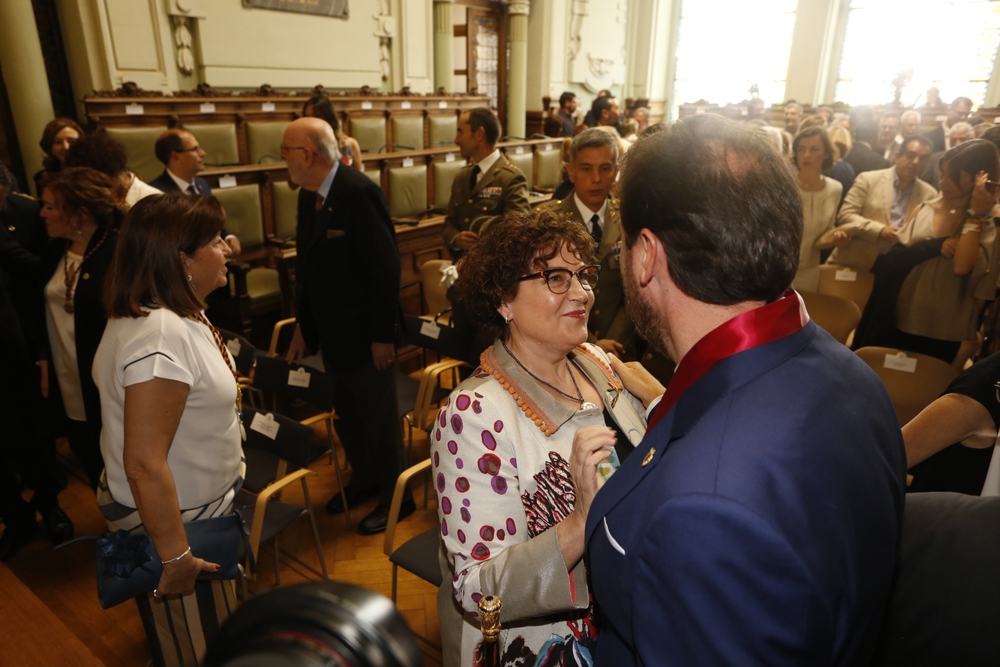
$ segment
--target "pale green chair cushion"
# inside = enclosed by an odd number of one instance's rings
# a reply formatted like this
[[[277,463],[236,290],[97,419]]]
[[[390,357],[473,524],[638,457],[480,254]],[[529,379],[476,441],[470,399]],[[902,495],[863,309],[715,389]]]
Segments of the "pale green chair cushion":
[[[212,124],[186,124],[184,129],[193,134],[199,145],[206,154],[204,160],[207,168],[216,165],[228,165],[241,163],[239,155],[236,131],[235,125],[226,123],[214,123]]]
[[[516,154],[514,147],[506,149],[506,157],[522,172],[526,179],[529,189],[533,188],[533,156],[531,151],[527,146],[522,154]]]
[[[398,145],[393,150],[409,150],[400,148],[399,146],[407,146],[414,150],[424,150],[424,130],[423,119],[418,116],[403,116],[401,117],[393,117],[391,123],[393,139],[393,143]]]
[[[438,148],[453,144],[457,131],[457,117],[453,115],[447,116],[435,116],[433,115],[428,117],[429,131],[429,138],[430,148]]]
[[[389,169],[389,201],[390,213],[393,218],[401,218],[417,216],[423,214],[427,208],[427,170],[426,165],[417,165],[419,166],[394,168]]]
[[[120,128],[112,127],[106,128],[106,135],[124,145],[128,153],[128,165],[129,169],[147,183],[161,175],[165,168],[164,164],[157,159],[155,153],[155,143],[158,137],[169,128],[164,127],[126,127]]]
[[[437,208],[446,208],[450,200],[454,179],[457,173],[467,166],[464,160],[457,159],[451,162],[446,162],[442,161],[433,163],[434,193],[434,199],[433,206]]]
[[[257,267],[250,270],[247,274],[247,290],[251,303],[251,314],[256,315],[281,309],[281,295],[278,270],[265,267]]]
[[[296,239],[297,214],[299,190],[293,190],[286,181],[276,181],[271,184],[275,225],[275,233],[277,238],[286,241]]]
[[[553,189],[559,185],[562,181],[561,174],[562,162],[560,149],[551,149],[549,150],[539,150],[537,153],[537,163],[538,171],[536,188]]]
[[[377,153],[386,143],[386,124],[384,118],[352,118],[350,120],[349,135],[357,141],[363,153]]]
[[[381,187],[381,169],[367,167],[363,173],[373,182],[377,185]]]
[[[250,184],[226,188],[213,188],[213,193],[220,201],[226,213],[226,227],[239,238],[242,246],[246,250],[264,244],[264,237],[263,220],[259,184]]]
[[[257,164],[281,161],[280,148],[284,132],[290,123],[281,121],[271,122],[247,122],[247,131],[249,159],[251,164]]]

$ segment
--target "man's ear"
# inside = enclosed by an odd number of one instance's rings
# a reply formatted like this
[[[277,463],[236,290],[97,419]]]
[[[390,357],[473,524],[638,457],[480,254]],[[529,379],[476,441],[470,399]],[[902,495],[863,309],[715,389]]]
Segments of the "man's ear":
[[[632,250],[633,259],[638,269],[636,278],[639,285],[646,288],[660,273],[667,270],[665,250],[661,240],[648,228],[642,228]]]

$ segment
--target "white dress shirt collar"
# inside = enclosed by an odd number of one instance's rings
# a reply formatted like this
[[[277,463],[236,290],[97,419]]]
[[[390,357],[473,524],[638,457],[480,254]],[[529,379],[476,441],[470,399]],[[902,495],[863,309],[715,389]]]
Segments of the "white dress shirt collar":
[[[588,232],[593,233],[591,220],[595,214],[598,216],[598,223],[602,231],[605,225],[605,219],[608,208],[608,200],[606,199],[600,209],[596,212],[593,211],[582,201],[574,190],[574,197],[575,203]]]
[[[192,186],[194,182],[187,182],[182,179],[176,175],[167,168],[166,171],[169,176],[177,185],[181,191],[185,192],[189,192],[188,188]]]
[[[500,153],[499,149],[496,149],[482,160],[476,164],[480,167],[480,171],[477,175],[476,182],[478,183],[483,177],[493,166],[500,157]]]

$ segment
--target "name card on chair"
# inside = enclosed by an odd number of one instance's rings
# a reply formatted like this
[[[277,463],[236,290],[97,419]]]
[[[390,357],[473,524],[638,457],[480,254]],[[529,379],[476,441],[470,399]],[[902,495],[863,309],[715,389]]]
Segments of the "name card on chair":
[[[402,166],[405,168],[414,166],[414,160],[411,158],[404,158],[402,162]]]
[[[438,108],[443,109],[448,108],[448,104],[447,101],[439,101],[438,106]]]
[[[898,352],[897,354],[885,354],[884,368],[911,373],[915,373],[917,365],[917,358],[908,357],[904,352]]]
[[[258,432],[275,441],[280,425],[280,424],[274,421],[273,415],[269,413],[268,414],[256,413],[250,426],[251,430]]]
[[[401,109],[410,109],[412,104],[408,101],[404,101],[402,102],[401,103]]]
[[[434,322],[426,321],[421,325],[420,334],[433,339],[438,339],[440,335],[440,326]]]
[[[241,345],[238,339],[234,338],[233,339],[225,341],[226,346],[229,352],[234,359],[239,356],[241,349]]]
[[[219,188],[229,188],[237,186],[237,180],[235,176],[229,175],[224,175],[219,177]]]
[[[144,108],[142,104],[131,103],[125,105],[125,111],[127,115],[144,115]]]
[[[216,108],[214,103],[202,103],[199,108],[200,108],[200,112],[205,113],[216,113]]]
[[[835,281],[857,282],[857,272],[849,268],[845,268],[835,272]]]
[[[265,112],[270,112],[275,111],[276,107],[273,102],[263,102],[261,105],[261,110]]]
[[[514,153],[519,155],[524,153],[524,147],[522,146],[516,146],[514,150]]]
[[[310,384],[311,374],[306,371],[301,367],[296,370],[289,371],[288,380],[288,385],[303,388],[308,388]]]
[[[445,156],[445,162],[454,162],[456,158],[454,153],[447,153]]]
[[[364,110],[369,110],[373,108],[372,102],[368,101],[363,101],[361,104],[361,108]]]

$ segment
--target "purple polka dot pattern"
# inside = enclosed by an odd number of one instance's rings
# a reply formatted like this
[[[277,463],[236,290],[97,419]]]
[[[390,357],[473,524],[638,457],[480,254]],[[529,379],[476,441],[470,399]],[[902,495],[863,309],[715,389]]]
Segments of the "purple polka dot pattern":
[[[453,455],[457,454],[458,448],[457,442],[453,440],[449,440],[447,444],[448,451]]]
[[[460,394],[456,399],[456,406],[458,410],[463,411],[467,410],[470,406],[471,400],[468,395],[464,394]]]
[[[471,515],[468,509],[463,506],[460,510],[460,515],[464,523],[470,523],[471,519]]]
[[[435,437],[436,441],[441,441],[442,437],[442,432],[440,429],[436,429],[435,433]]]
[[[465,544],[466,542],[466,537],[464,532],[461,529],[457,531],[457,536],[460,543]]]
[[[516,458],[511,458],[510,461],[511,466],[515,468],[516,470],[517,466],[517,462]]]
[[[441,502],[441,507],[444,514],[450,514],[452,510],[452,504],[450,500],[447,496],[443,496]]]
[[[501,477],[493,477],[491,480],[491,485],[493,489],[497,494],[502,495],[506,493],[508,486],[505,478]]]
[[[437,477],[437,486],[439,493],[444,491],[445,487],[445,477],[443,473],[439,473]]]
[[[442,519],[441,528],[441,532],[443,536],[447,536],[448,534],[448,528],[446,519]]]
[[[446,411],[442,409],[439,414],[439,423],[441,428],[445,428],[447,426],[447,422]]]
[[[468,492],[470,488],[470,484],[467,478],[463,477],[459,477],[456,481],[455,485],[457,490],[462,493]],[[438,485],[442,486],[442,492],[443,490],[443,481]]]
[[[439,467],[440,465],[440,459],[439,452],[435,451],[433,455],[433,463],[435,467]]]
[[[500,529],[496,531],[496,538],[501,541],[503,541],[504,540],[506,535],[504,529]]]
[[[457,458],[455,462],[456,467],[460,470],[464,468],[464,462],[461,458]]]
[[[463,422],[461,418],[458,414],[454,414],[451,419],[451,423],[452,429],[456,435],[461,435],[463,428]]]
[[[472,407],[474,413],[477,414],[481,414],[482,412],[482,407],[480,401],[477,400],[473,402]]]
[[[494,424],[493,427],[495,432],[498,433],[502,432],[503,428],[503,423],[501,420],[497,420]]]
[[[462,501],[463,506],[468,507],[471,505],[470,501],[468,498],[464,498]]]
[[[476,593],[472,593],[471,597],[474,602],[478,603],[482,598],[483,597],[481,593],[475,592]]]
[[[516,524],[512,518],[508,518],[506,521],[507,534],[512,535],[516,535]]]
[[[477,392],[474,392],[474,396],[477,398],[483,398],[483,395]]]
[[[484,430],[481,434],[481,438],[484,446],[488,449],[492,451],[496,449],[497,444],[493,434],[488,431]]]
[[[494,535],[494,529],[490,526],[482,526],[480,530],[480,537],[484,540],[489,541],[493,539]]]
[[[488,559],[490,556],[490,552],[488,548],[482,543],[478,543],[472,548],[471,555],[474,560],[481,561]]]
[[[495,454],[487,453],[478,459],[478,468],[481,473],[495,476],[499,473],[501,461]]]

